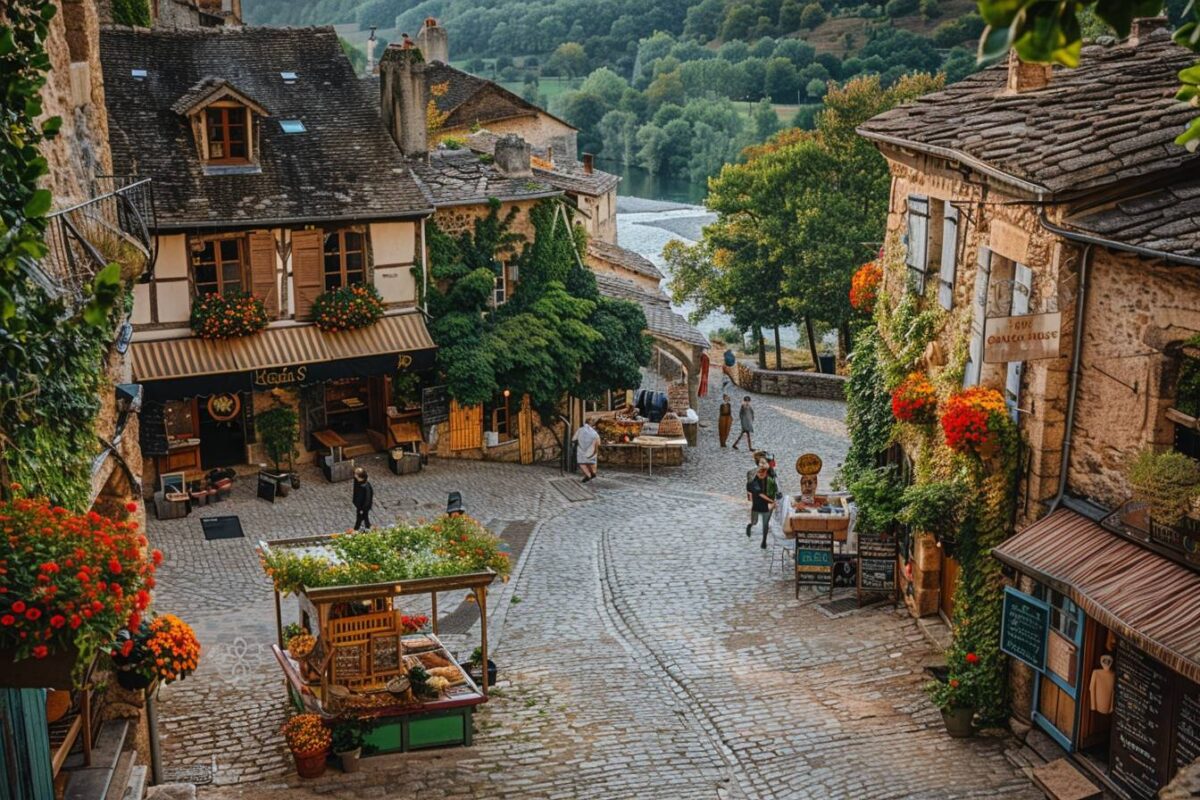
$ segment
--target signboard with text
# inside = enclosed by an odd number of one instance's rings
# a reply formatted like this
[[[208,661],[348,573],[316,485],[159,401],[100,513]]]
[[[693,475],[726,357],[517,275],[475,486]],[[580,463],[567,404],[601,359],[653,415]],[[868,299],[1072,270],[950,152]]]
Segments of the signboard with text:
[[[1040,671],[1045,671],[1047,655],[1047,640],[1049,632],[1049,608],[1048,604],[1032,596],[1005,586],[1002,614],[1000,650]]]
[[[801,586],[825,588],[832,590],[834,573],[833,533],[825,531],[803,531],[795,533],[795,552],[796,594],[798,598]]]
[[[1016,316],[987,318],[984,339],[984,363],[1019,362],[1060,357],[1061,312]]]

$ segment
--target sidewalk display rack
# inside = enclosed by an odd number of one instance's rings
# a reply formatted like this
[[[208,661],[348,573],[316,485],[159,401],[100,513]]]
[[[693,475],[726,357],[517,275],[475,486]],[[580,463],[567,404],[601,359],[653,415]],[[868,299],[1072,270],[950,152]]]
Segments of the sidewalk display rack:
[[[487,665],[487,591],[498,575],[489,569],[480,572],[359,585],[304,587],[297,593],[300,610],[300,626],[317,638],[312,652],[299,660],[284,648],[281,591],[274,589],[277,641],[271,648],[286,677],[289,699],[297,710],[317,713],[328,719],[355,718],[372,723],[365,741],[378,755],[432,747],[471,745],[473,707],[488,701],[488,671],[484,668],[478,685],[456,661],[438,638],[437,597],[440,592],[469,590],[480,610],[482,663]],[[428,593],[431,598],[431,632],[405,634],[394,598]],[[446,677],[451,683],[434,699],[415,698],[406,681],[408,669],[418,665]],[[328,554],[332,535],[259,542],[262,553],[289,547],[310,555]]]

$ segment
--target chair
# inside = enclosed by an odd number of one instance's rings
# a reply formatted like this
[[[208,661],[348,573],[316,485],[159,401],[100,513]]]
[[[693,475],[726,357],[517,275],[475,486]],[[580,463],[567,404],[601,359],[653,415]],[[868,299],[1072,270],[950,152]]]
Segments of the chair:
[[[776,560],[774,551],[779,550],[779,561],[782,575],[786,574],[786,567],[794,561],[795,540],[787,537],[773,529],[771,530],[772,546],[772,550],[768,565],[768,577],[771,573],[772,567]]]

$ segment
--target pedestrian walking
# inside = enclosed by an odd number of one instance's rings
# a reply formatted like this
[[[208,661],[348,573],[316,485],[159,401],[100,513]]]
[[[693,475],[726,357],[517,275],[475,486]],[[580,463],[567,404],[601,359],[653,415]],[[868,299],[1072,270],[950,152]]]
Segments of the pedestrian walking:
[[[600,440],[600,436],[585,418],[582,425],[575,433],[573,437],[576,447],[576,460],[581,472],[584,476],[581,482],[586,483],[595,478],[597,474],[598,449]]]
[[[749,449],[753,450],[752,437],[754,426],[755,413],[751,403],[751,397],[747,395],[744,398],[739,409],[740,434],[732,446],[736,450],[743,436],[746,438],[747,445]]]
[[[356,510],[356,518],[353,530],[370,529],[372,524],[369,518],[369,513],[373,505],[373,488],[368,479],[366,470],[360,467],[355,470],[353,486],[353,504]]]
[[[723,354],[723,362],[722,371],[725,377],[723,378],[722,385],[723,390],[732,383],[736,383],[733,369],[736,364],[736,356],[731,348],[727,346]]]
[[[745,528],[747,538],[751,537],[753,527],[761,520],[762,530],[761,549],[766,549],[770,522],[776,503],[777,486],[770,475],[768,463],[764,460],[760,460],[755,471],[746,484],[746,489],[751,501],[751,521]]]
[[[719,435],[720,447],[724,448],[727,447],[727,438],[730,432],[732,421],[732,405],[730,396],[724,393],[721,401],[719,412],[718,431]]]

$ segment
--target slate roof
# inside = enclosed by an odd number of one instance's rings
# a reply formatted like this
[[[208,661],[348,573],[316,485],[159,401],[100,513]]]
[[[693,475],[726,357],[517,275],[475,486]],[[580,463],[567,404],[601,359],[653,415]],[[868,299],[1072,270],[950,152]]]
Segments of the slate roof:
[[[552,170],[534,165],[533,170],[537,178],[567,192],[597,196],[603,195],[611,191],[619,184],[620,178],[616,175],[595,169],[590,173],[585,172],[582,162],[573,159],[573,155],[554,154]],[[477,152],[490,155],[494,153],[495,144],[500,135],[484,129],[470,134],[466,139],[467,146]],[[530,145],[533,157],[545,163],[551,155],[546,149]]]
[[[448,115],[443,124],[444,128],[457,128],[485,124],[489,121],[539,114],[544,114],[573,128],[570,124],[494,82],[455,68],[439,61],[427,62],[425,74],[427,86],[431,89],[430,95],[440,112]],[[432,86],[446,85],[446,91],[440,96],[434,96]],[[465,108],[469,100],[473,102],[469,108]]]
[[[1064,221],[1065,227],[1121,244],[1155,251],[1175,261],[1200,265],[1200,178],[1191,178],[1148,193],[1123,199],[1109,206],[1068,216]]]
[[[481,204],[493,197],[502,201],[527,200],[557,196],[563,194],[560,190],[531,178],[513,178],[502,175],[495,167],[482,161],[477,154],[468,149],[438,149],[430,153],[429,163],[413,162],[413,170],[429,202],[436,207]]]
[[[711,346],[706,336],[692,325],[681,315],[671,309],[669,299],[661,292],[652,292],[633,282],[609,274],[594,272],[596,283],[601,294],[607,297],[635,302],[643,308],[647,321],[647,330],[652,334],[707,348]]]
[[[658,280],[662,280],[664,275],[654,263],[640,254],[628,249],[592,237],[587,244],[588,255],[617,266],[634,273]]]
[[[332,28],[217,28],[180,30],[104,29],[100,40],[115,173],[153,177],[159,228],[169,228],[314,222],[336,219],[386,219],[427,215],[432,209],[378,116],[377,103],[354,74]],[[206,169],[200,159],[188,119],[172,111],[172,106],[209,77],[227,81],[270,111],[271,117],[257,120],[259,170],[242,167]],[[301,119],[307,131],[285,135],[278,126],[281,119]],[[296,72],[299,80],[287,85],[279,76],[284,71]],[[142,81],[131,78],[132,68],[148,71]]]
[[[177,101],[171,105],[171,111],[180,115],[184,115],[201,105],[210,98],[221,94],[226,90],[240,96],[246,100],[255,101],[228,81],[212,76],[206,76],[190,88]],[[270,114],[269,109],[264,109],[259,103],[259,108],[262,113]]]
[[[858,129],[866,138],[908,145],[915,149],[960,160],[1034,185],[1058,196],[1080,193],[1110,184],[1176,167],[1194,157],[1172,142],[1196,111],[1174,99],[1180,70],[1194,63],[1194,54],[1172,42],[1166,30],[1151,32],[1137,45],[1083,47],[1079,69],[1054,68],[1051,83],[1042,89],[1016,94],[1004,94],[1008,67],[1002,64],[988,68],[942,90],[874,117]]]

